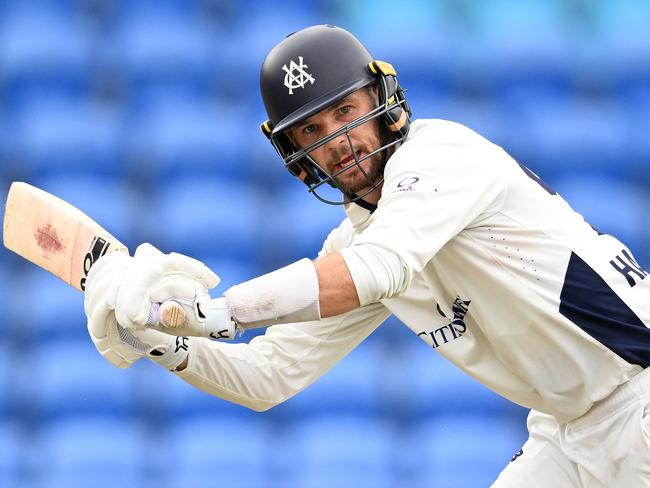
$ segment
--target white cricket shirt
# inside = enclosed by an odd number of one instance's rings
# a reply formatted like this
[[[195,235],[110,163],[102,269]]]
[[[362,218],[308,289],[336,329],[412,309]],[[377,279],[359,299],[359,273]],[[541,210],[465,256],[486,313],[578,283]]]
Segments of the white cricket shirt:
[[[393,296],[343,315],[309,323],[276,325],[249,344],[230,345],[194,339],[188,368],[178,376],[213,394],[259,410],[271,407],[308,386],[357,345],[389,315],[394,314],[432,348],[487,387],[518,404],[556,416],[561,423],[577,417],[650,363],[650,280],[621,241],[592,229],[563,199],[501,149],[461,124],[440,120],[414,120],[408,138],[387,162],[382,196],[374,213],[351,203],[345,208],[348,216],[327,238],[321,254],[364,245],[378,246],[398,256],[407,273],[407,285]],[[343,251],[358,290],[362,290],[372,271]]]

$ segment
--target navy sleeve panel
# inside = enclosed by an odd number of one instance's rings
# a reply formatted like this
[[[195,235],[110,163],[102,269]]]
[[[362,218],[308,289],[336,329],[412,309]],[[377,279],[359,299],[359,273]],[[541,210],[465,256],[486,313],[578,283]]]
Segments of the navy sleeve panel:
[[[560,299],[560,313],[595,339],[630,363],[646,367],[650,366],[650,331],[638,317],[588,264],[573,252],[570,258]]]

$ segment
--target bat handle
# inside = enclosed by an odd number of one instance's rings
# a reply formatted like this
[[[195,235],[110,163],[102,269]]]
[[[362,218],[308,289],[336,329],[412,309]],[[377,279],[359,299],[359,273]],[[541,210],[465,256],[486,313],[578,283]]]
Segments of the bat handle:
[[[147,326],[153,326],[158,325],[170,328],[182,327],[186,321],[186,313],[181,304],[174,300],[169,299],[162,303],[152,303],[147,321]]]

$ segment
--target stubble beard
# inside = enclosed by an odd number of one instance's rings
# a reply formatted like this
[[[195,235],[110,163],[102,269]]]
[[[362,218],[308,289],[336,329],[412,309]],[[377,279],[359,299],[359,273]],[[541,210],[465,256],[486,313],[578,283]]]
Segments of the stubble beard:
[[[377,186],[382,180],[386,161],[383,151],[360,163],[361,168],[354,163],[342,173],[334,179],[338,187],[345,193],[349,195],[360,195]]]

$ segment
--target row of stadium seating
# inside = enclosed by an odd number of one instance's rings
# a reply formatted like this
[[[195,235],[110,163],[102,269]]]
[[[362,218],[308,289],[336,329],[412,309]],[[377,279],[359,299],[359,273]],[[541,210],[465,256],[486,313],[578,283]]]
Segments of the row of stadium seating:
[[[11,109],[0,107],[0,129],[11,136],[0,140],[0,154],[15,171],[28,173],[81,172],[127,177],[160,179],[184,173],[217,173],[221,176],[248,180],[259,175],[264,179],[282,174],[280,161],[257,127],[264,117],[256,87],[248,96],[251,103],[243,104],[228,98],[214,98],[205,93],[193,95],[173,84],[165,89],[143,90],[145,100],[139,106],[124,100],[90,98],[84,95],[60,94],[46,87],[29,94]],[[607,95],[582,92],[561,96],[543,87],[528,86],[510,90],[501,99],[479,95],[448,96],[404,81],[415,117],[452,119],[465,124],[485,135],[543,174],[560,172],[567,167],[608,173],[623,172],[634,177],[650,179],[645,167],[650,149],[644,129],[650,120],[650,80],[623,100]]]
[[[0,392],[0,414],[22,417],[38,424],[76,416],[101,415],[108,417],[153,418],[168,422],[180,417],[198,416],[213,413],[245,418],[251,418],[251,411],[205,394],[146,362],[136,364],[128,373],[113,368],[97,354],[85,331],[85,322],[74,317],[59,320],[69,335],[44,341],[47,332],[25,330],[22,341],[0,341]],[[385,415],[406,420],[416,417],[427,418],[450,414],[469,415],[489,414],[498,417],[516,413],[520,410],[460,372],[456,367],[438,355],[408,330],[396,330],[402,326],[393,320],[380,326],[385,330],[380,330],[309,389],[273,409],[271,415],[278,422],[290,423],[295,419],[331,414]],[[29,330],[31,317],[25,317],[24,328]],[[249,340],[256,335],[247,333],[242,340]]]
[[[424,421],[413,426],[401,426],[390,420],[360,416],[340,415],[296,420],[289,429],[279,429],[265,418],[239,419],[217,414],[188,418],[182,417],[166,425],[164,430],[129,420],[94,416],[55,421],[34,432],[26,432],[18,423],[0,423],[0,485],[13,488],[32,486],[77,488],[126,486],[134,488],[149,486],[190,486],[194,488],[221,486],[248,488],[273,487],[281,488],[359,487],[370,486],[379,488],[437,486],[485,487],[489,485],[526,438],[520,430],[513,430],[508,419],[485,420],[481,417],[460,417],[452,414]]]
[[[351,24],[372,50],[392,59],[396,53],[410,67],[422,66],[431,61],[442,71],[473,69],[500,77],[510,69],[526,74],[522,67],[545,66],[544,73],[570,72],[579,77],[595,69],[600,76],[647,74],[647,69],[635,63],[647,58],[650,48],[648,40],[650,8],[644,0],[622,0],[613,5],[605,0],[589,2],[499,0],[491,3],[411,1],[400,6],[400,15],[391,19],[395,30],[403,33],[409,50],[377,28],[378,18],[394,8],[390,1],[368,2],[360,1],[350,5],[324,2],[286,2],[276,8],[247,8],[246,2],[232,2],[232,10],[221,2],[161,2],[129,2],[121,8],[102,7],[100,2],[85,2],[89,8],[68,12],[60,8],[60,2],[44,2],[36,12],[28,3],[15,1],[4,9],[1,22],[0,59],[11,76],[56,65],[62,72],[75,72],[82,77],[89,74],[98,64],[105,63],[137,78],[182,67],[185,76],[204,77],[231,65],[245,70],[246,60],[261,58],[270,45],[298,28],[328,19],[344,26]],[[247,15],[236,15],[240,9]]]

